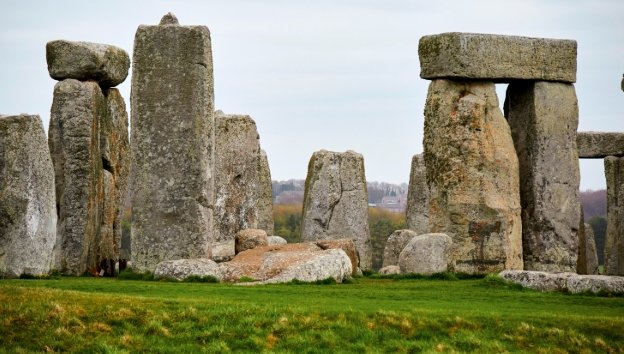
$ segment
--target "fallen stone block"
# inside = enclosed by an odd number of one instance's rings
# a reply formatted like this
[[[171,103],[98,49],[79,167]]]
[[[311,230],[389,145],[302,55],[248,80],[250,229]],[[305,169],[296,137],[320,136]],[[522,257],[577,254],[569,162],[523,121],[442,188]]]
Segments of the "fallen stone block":
[[[395,230],[388,238],[384,250],[382,267],[384,268],[389,266],[398,265],[398,261],[400,253],[411,240],[419,234],[411,230]]]
[[[201,277],[213,277],[220,280],[222,276],[218,264],[214,261],[210,259],[198,259],[185,259],[165,261],[158,263],[154,272],[154,279],[167,279],[181,281],[185,280],[192,276]]]
[[[413,237],[401,252],[399,256],[398,264],[402,273],[414,273],[428,275],[436,273],[445,272],[451,269],[452,261],[451,254],[452,244],[452,240],[448,235],[440,233],[431,233]]]
[[[605,292],[619,294],[624,293],[624,277],[616,276],[590,275],[580,275],[573,273],[566,272],[562,273],[552,273],[537,271],[505,270],[498,275],[504,279],[508,280],[528,288],[541,291],[560,291],[574,293],[590,292],[595,293]]]

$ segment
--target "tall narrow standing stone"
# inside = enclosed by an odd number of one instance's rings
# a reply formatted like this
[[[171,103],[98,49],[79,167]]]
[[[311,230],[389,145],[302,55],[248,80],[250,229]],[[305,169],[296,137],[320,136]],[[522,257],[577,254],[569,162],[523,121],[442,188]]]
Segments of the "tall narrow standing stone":
[[[135,36],[133,63],[131,108],[132,114],[131,146],[132,154],[131,164],[132,226],[132,254],[133,268],[138,272],[152,271],[160,261],[173,259],[210,257],[214,198],[213,184],[214,135],[212,58],[209,29],[204,26],[181,26],[168,14],[158,26],[139,26]]]
[[[39,116],[22,114],[18,116],[8,116],[0,115],[0,277],[18,277],[22,274],[42,275],[48,273],[53,263],[53,249],[56,238],[56,220],[54,181],[54,172],[44,131]]]
[[[597,254],[593,230],[591,225],[584,222],[583,211],[581,207],[581,218],[579,228],[579,241],[577,265],[576,272],[579,274],[599,274]]]
[[[453,239],[452,258],[455,263],[454,270],[459,272],[478,273],[496,272],[505,269],[522,269],[522,254],[518,162],[508,126],[499,108],[494,84],[490,82],[459,82],[440,79],[431,82],[425,108],[425,136],[424,141],[427,181],[430,189],[429,232],[444,232]]]
[[[521,193],[524,269],[555,272],[572,272],[576,271],[580,212],[579,183],[579,167],[576,134],[578,122],[578,107],[573,84],[539,81],[541,82],[514,82],[508,85],[505,112],[510,125],[520,166],[520,189]]]
[[[607,232],[605,242],[605,273],[608,275],[624,275],[624,158],[610,157],[604,159],[605,172],[607,185]]]
[[[368,201],[363,156],[352,151],[341,153],[322,150],[314,153],[309,162],[304,195],[303,214],[301,228],[301,241],[314,241],[328,239],[340,239],[349,238],[353,240],[359,254],[360,266],[364,271],[372,268],[372,252],[368,221]]]
[[[259,185],[258,206],[258,229],[265,230],[268,236],[273,235],[274,231],[273,206],[272,183],[269,164],[266,152],[261,149],[258,168]]]
[[[428,224],[429,214],[429,190],[427,184],[425,163],[423,154],[413,155],[411,166],[410,178],[409,182],[406,212],[407,228],[414,231],[418,234],[424,234],[429,232]]]

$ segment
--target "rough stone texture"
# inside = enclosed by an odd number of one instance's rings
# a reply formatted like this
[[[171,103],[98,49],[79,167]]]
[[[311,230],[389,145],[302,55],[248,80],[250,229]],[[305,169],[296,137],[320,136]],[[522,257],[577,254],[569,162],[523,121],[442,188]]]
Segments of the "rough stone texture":
[[[581,220],[579,228],[579,241],[577,265],[576,272],[579,274],[599,274],[598,261],[595,239],[592,227],[590,224],[584,223],[583,215],[581,212]]]
[[[126,79],[130,65],[130,59],[127,53],[123,49],[110,45],[85,42],[75,42],[63,40],[57,40],[46,43],[46,56],[49,74],[55,80],[74,79],[84,81],[91,80],[99,82],[104,87],[113,87],[121,83]]]
[[[540,80],[568,82],[572,83],[576,81],[576,71],[577,43],[573,40],[563,40],[484,34],[451,32],[420,37],[419,46],[419,54],[421,69],[421,79],[453,78],[483,80],[506,82],[513,80]]]
[[[401,252],[410,241],[410,240],[419,234],[412,230],[396,230],[387,239],[384,251],[383,259],[383,263],[382,267],[386,267],[394,265],[398,265],[399,256]]]
[[[267,237],[268,245],[281,245],[289,243],[287,241],[287,240],[279,236],[272,235]]]
[[[322,150],[314,153],[309,162],[304,195],[303,214],[301,228],[301,241],[312,241],[349,238],[354,241],[359,255],[360,266],[364,271],[372,268],[372,251],[368,221],[368,203],[363,156],[352,151],[341,153]]]
[[[57,220],[55,204],[54,172],[47,143],[40,116],[23,114],[14,116],[0,115],[0,277],[18,277],[22,274],[42,275],[48,273],[53,264],[53,249],[56,239],[56,224]]]
[[[411,239],[402,251],[399,256],[398,264],[402,273],[415,273],[429,275],[434,273],[445,272],[452,268],[448,266],[452,263],[451,253],[453,240],[448,235],[440,233],[431,233],[417,236]]]
[[[296,279],[305,282],[313,282],[331,278],[340,283],[349,278],[353,272],[351,260],[342,249],[328,249],[311,259],[297,264],[292,265],[283,272],[272,278],[259,283],[261,284],[280,283],[289,282]]]
[[[386,266],[380,269],[378,272],[381,275],[391,275],[400,274],[401,272],[401,270],[399,266],[397,265],[389,265],[391,266]]]
[[[156,267],[154,273],[154,279],[168,279],[180,281],[185,280],[192,276],[197,276],[202,277],[211,276],[220,280],[222,276],[218,264],[213,260],[205,258],[201,259],[185,259],[165,261],[159,263]]]
[[[261,190],[259,174],[261,165],[259,137],[254,119],[245,115],[226,115],[218,110],[215,114],[215,141],[215,191],[216,195],[214,216],[215,220],[215,240],[219,242],[234,238],[238,231],[246,229],[258,229],[259,214],[259,197]]]
[[[610,275],[624,275],[624,158],[612,157],[607,157],[604,161],[605,172],[607,188],[607,230],[605,238],[605,274]]]
[[[132,116],[131,145],[132,155],[132,174],[130,190],[132,205],[132,257],[133,269],[139,272],[152,271],[160,261],[176,259],[210,258],[212,236],[214,193],[213,177],[214,141],[214,117],[212,60],[209,29],[204,26],[183,26],[168,24],[160,26],[139,26],[135,36],[133,63],[131,108]]]
[[[237,254],[246,250],[254,248],[261,246],[265,246],[269,244],[268,243],[266,232],[264,230],[256,229],[246,229],[238,232],[235,237],[235,250]]]
[[[619,293],[624,293],[624,277],[605,276],[597,275],[578,275],[574,273],[550,273],[539,271],[506,270],[499,274],[502,278],[519,284],[525,287],[541,291],[563,291],[573,293],[591,292],[596,293],[600,292]]]
[[[212,259],[217,262],[229,261],[236,255],[235,248],[235,239],[231,239],[226,241],[218,242],[212,242]]]
[[[458,82],[447,80],[435,80],[430,84],[425,110],[424,144],[428,186],[430,190],[429,223],[429,232],[444,232],[453,239],[452,259],[455,263],[454,271],[470,273],[488,273],[508,269],[522,269],[522,250],[518,162],[509,128],[499,108],[494,84],[490,82]]]
[[[624,157],[624,133],[608,132],[593,132],[578,132],[576,140],[577,142],[579,158],[603,158],[610,156]]]
[[[272,181],[270,171],[270,169],[267,156],[265,151],[261,149],[258,161],[258,176],[259,180],[258,183],[259,189],[257,205],[257,215],[258,213],[257,227],[266,231],[268,236],[273,235],[274,231],[273,206]]]
[[[547,82],[514,82],[508,86],[505,104],[505,111],[511,130],[520,166],[520,188],[522,208],[522,222],[524,269],[558,272],[576,272],[580,211],[579,183],[580,177],[576,133],[578,122],[578,107],[574,87],[570,84]]]
[[[413,155],[411,167],[406,210],[406,220],[408,229],[412,230],[419,234],[428,233],[429,205],[429,190],[427,184],[425,163],[423,154]]]
[[[349,258],[351,262],[353,273],[352,275],[356,275],[359,265],[359,259],[355,244],[352,239],[340,239],[338,240],[322,240],[315,242],[319,247],[324,250],[331,249],[342,249],[346,253]]]

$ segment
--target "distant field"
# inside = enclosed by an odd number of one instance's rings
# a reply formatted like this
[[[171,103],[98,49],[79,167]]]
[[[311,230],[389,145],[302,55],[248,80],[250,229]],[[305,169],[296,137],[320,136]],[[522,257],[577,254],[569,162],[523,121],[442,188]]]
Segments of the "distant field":
[[[624,298],[544,293],[520,289],[491,279],[463,280],[398,280],[357,278],[351,284],[329,285],[276,285],[252,287],[201,283],[180,283],[93,278],[63,278],[56,280],[0,280],[0,352],[73,351],[112,353],[135,352],[347,352],[575,352],[579,353],[624,352]]]

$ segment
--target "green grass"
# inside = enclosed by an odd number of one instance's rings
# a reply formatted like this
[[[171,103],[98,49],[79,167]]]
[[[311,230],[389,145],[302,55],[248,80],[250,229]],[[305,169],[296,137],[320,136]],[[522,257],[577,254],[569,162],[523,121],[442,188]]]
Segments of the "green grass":
[[[514,286],[493,277],[462,280],[356,278],[350,284],[318,285],[293,283],[284,285],[248,286],[208,283],[184,283],[96,278],[62,278],[49,280],[0,280],[0,352],[32,352],[36,351],[121,353],[126,352],[260,352],[322,353],[335,352],[544,352],[607,353],[624,351],[624,298],[535,292]]]

